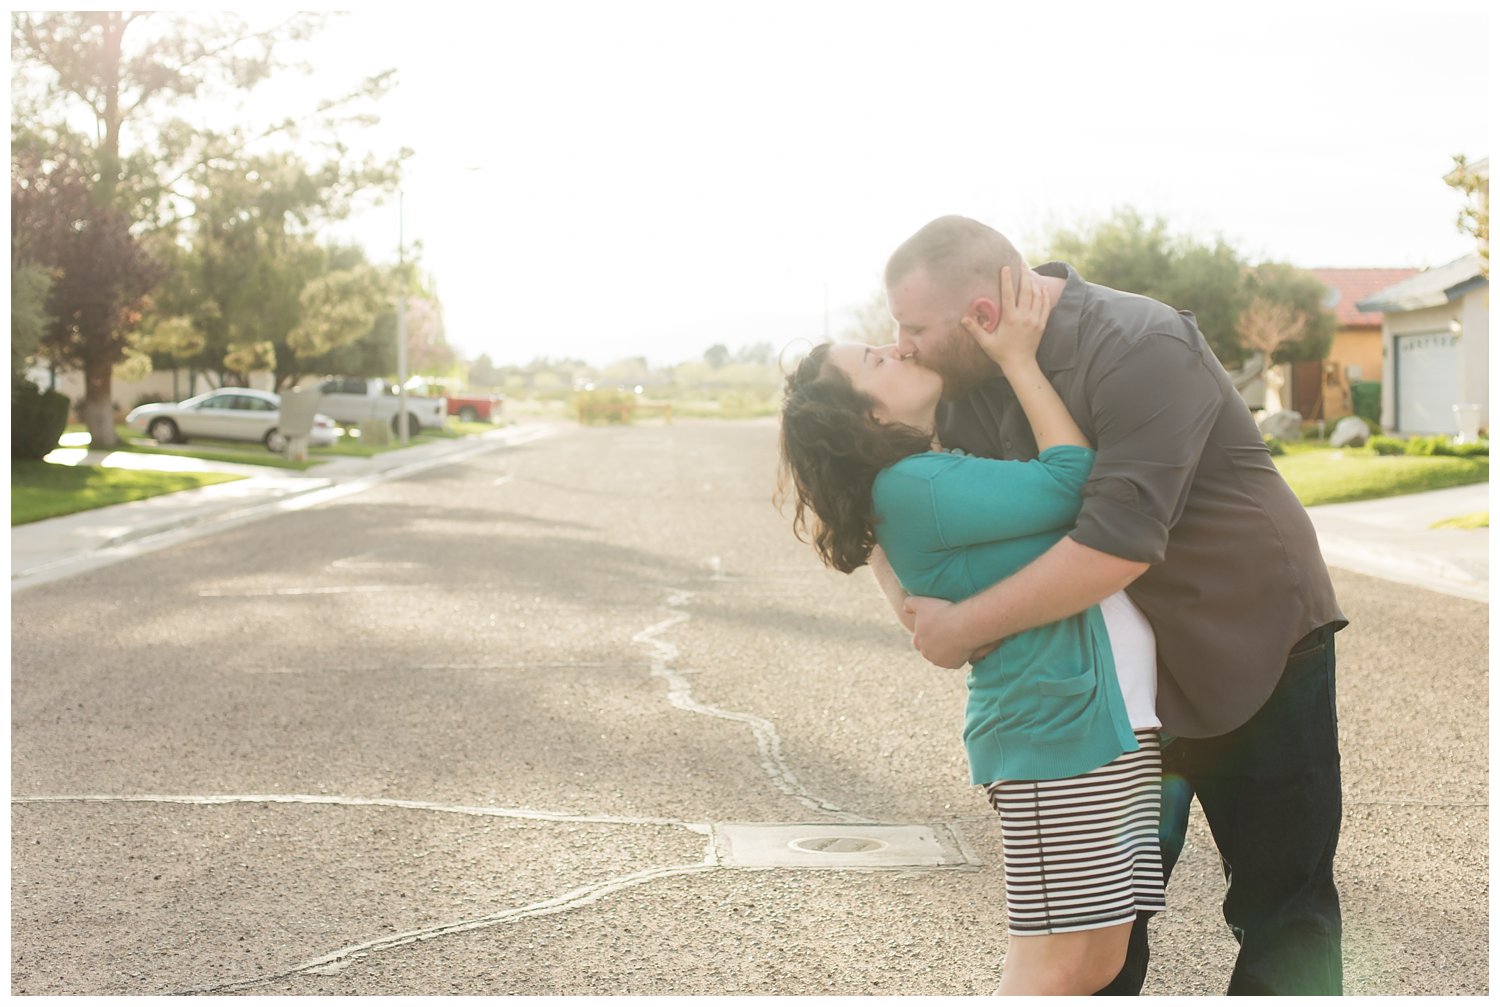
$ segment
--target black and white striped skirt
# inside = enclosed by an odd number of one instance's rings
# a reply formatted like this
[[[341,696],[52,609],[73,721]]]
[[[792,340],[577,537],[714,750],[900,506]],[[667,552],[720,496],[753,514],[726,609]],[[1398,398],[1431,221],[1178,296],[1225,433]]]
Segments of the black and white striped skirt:
[[[1165,910],[1159,831],[1161,807],[1161,761],[1159,733],[1153,730],[1135,732],[1141,748],[1080,776],[1056,780],[995,782],[986,787],[991,805],[1000,817],[1004,851],[1004,870],[1010,934],[1022,936],[1062,933],[1101,928],[1134,921],[1137,912]]]

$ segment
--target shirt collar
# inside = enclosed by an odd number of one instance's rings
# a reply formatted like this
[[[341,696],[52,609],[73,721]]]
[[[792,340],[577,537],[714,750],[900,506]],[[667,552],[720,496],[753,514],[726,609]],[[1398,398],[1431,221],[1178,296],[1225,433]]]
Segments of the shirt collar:
[[[1037,354],[1037,360],[1045,372],[1053,373],[1071,369],[1076,361],[1079,342],[1079,332],[1086,294],[1086,284],[1072,266],[1060,261],[1053,261],[1035,267],[1034,271],[1040,275],[1063,278],[1067,283],[1058,302],[1053,305]]]

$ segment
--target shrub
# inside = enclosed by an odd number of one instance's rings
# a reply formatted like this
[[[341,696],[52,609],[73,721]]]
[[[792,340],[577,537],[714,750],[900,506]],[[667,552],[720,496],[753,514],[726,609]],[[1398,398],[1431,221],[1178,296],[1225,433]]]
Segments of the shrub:
[[[1273,456],[1280,456],[1285,454],[1285,448],[1282,441],[1275,437],[1268,436],[1263,439],[1268,447],[1269,453]]]
[[[144,393],[136,398],[131,409],[138,408],[143,405],[156,403],[166,401],[161,395],[154,393]]]
[[[588,424],[599,423],[626,424],[632,422],[636,398],[633,394],[614,389],[596,389],[576,393],[571,400],[572,407],[580,423]]]
[[[1453,454],[1451,443],[1448,438],[1441,436],[1415,436],[1408,439],[1406,446],[1406,454],[1417,456],[1428,456],[1449,455]]]
[[[1402,455],[1407,454],[1407,443],[1400,439],[1381,435],[1372,436],[1367,442],[1366,448],[1381,456]]]
[[[1370,423],[1374,432],[1378,432],[1381,402],[1381,383],[1376,381],[1358,381],[1351,384],[1351,395],[1354,414]]]
[[[1463,457],[1487,457],[1489,449],[1488,440],[1484,440],[1476,442],[1461,444],[1451,444],[1451,453],[1456,456]]]
[[[12,458],[39,460],[55,449],[68,421],[70,404],[66,396],[56,391],[43,391],[30,382],[14,384],[12,398]]]

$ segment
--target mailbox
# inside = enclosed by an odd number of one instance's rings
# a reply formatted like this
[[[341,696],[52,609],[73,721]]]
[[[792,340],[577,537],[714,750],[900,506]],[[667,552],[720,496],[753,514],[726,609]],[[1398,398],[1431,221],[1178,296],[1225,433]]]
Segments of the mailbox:
[[[306,461],[309,436],[322,394],[317,385],[289,390],[281,393],[278,428],[287,439],[286,456],[290,461]]]

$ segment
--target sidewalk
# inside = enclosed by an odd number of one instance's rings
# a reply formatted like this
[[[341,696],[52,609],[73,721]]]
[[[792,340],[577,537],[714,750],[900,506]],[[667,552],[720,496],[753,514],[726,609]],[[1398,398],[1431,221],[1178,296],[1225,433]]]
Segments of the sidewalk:
[[[1424,493],[1309,508],[1327,565],[1477,601],[1488,601],[1489,529],[1432,529],[1435,522],[1490,510],[1488,482]]]
[[[337,457],[303,472],[164,455],[59,448],[59,452],[74,453],[67,463],[156,470],[229,472],[247,478],[11,527],[12,593],[101,566],[184,539],[365,489],[371,485],[548,435],[552,425],[528,424],[498,428],[478,436],[433,442],[385,452],[369,458]]]

